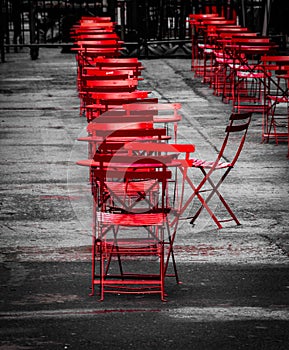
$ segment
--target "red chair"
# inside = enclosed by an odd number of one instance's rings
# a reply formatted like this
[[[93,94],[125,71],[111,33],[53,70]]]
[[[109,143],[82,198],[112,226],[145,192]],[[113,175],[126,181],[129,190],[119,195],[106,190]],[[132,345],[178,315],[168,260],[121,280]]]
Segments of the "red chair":
[[[137,58],[118,58],[96,57],[89,57],[87,61],[84,61],[82,58],[78,60],[78,81],[82,81],[82,76],[87,74],[92,75],[97,71],[101,70],[110,71],[114,70],[117,71],[123,70],[126,71],[133,71],[133,77],[138,78],[141,74],[141,72],[144,68],[141,63]]]
[[[117,69],[115,70],[128,69],[133,70],[137,75],[141,75],[141,70],[145,69],[144,68],[141,62],[136,58],[113,58],[97,57],[92,60],[91,59],[90,66],[93,67],[97,67],[100,69]]]
[[[165,265],[164,261],[165,251],[165,233],[167,225],[167,217],[171,208],[166,200],[167,186],[172,175],[167,166],[172,158],[168,156],[161,157],[141,158],[137,156],[113,156],[97,154],[89,166],[91,171],[92,185],[94,189],[92,259],[92,296],[95,291],[95,286],[99,286],[100,298],[102,302],[106,293],[123,294],[159,294],[162,301],[165,301]],[[145,269],[137,269],[139,265],[142,265],[141,261],[136,261],[136,258],[146,259]],[[147,182],[153,181],[155,187],[145,186]],[[144,186],[140,191],[139,184],[141,180]],[[133,190],[136,183],[138,191]],[[79,165],[84,165],[80,160]],[[156,184],[159,190],[155,190]],[[98,263],[99,269],[95,268]],[[147,171],[148,166],[151,170]]]
[[[97,40],[77,40],[74,44],[78,47],[75,49],[79,50],[84,49],[86,53],[87,52],[92,52],[95,50],[96,52],[98,48],[106,48],[119,49],[122,47],[123,41],[116,39],[109,39],[111,40],[103,39],[99,39]]]
[[[191,223],[193,225],[202,212],[204,208],[219,228],[222,228],[222,222],[234,221],[237,225],[241,224],[220,191],[220,188],[226,178],[234,167],[239,157],[244,145],[248,129],[251,119],[251,113],[245,113],[239,114],[233,113],[230,117],[228,126],[226,128],[226,135],[220,150],[215,160],[211,161],[200,159],[194,159],[192,163],[192,168],[199,169],[202,175],[201,181],[196,185],[194,184],[192,179],[188,178],[188,182],[193,190],[193,193],[184,205],[183,210],[186,209],[194,198],[198,198],[201,204],[199,208],[191,218]],[[223,207],[229,215],[229,218],[219,219],[213,211],[212,207],[210,207],[210,202],[214,195],[218,197]],[[215,175],[219,174],[219,180],[216,181]]]
[[[95,32],[97,33],[86,34],[82,34],[82,33],[74,35],[73,37],[77,43],[77,41],[85,41],[87,42],[92,41],[96,41],[103,40],[101,41],[108,40],[112,40],[121,41],[117,33],[113,32],[109,33],[103,32]]]
[[[191,167],[192,162],[191,155],[195,150],[195,146],[191,144],[174,144],[159,142],[141,142],[135,141],[133,142],[129,142],[124,145],[124,148],[129,151],[129,155],[137,155],[141,156],[145,155],[149,157],[153,156],[168,155],[168,154],[173,155],[176,166],[175,176],[170,181],[171,186],[172,184],[173,191],[168,194],[173,209],[174,215],[170,215],[168,218],[168,224],[170,228],[168,239],[165,243],[167,244],[168,248],[165,261],[165,270],[166,276],[172,276],[176,278],[176,282],[180,283],[177,271],[176,261],[175,260],[173,247],[178,228],[179,220],[182,215],[186,188],[185,186],[188,174],[188,168]],[[174,275],[169,275],[167,271],[170,259],[172,260],[174,271]]]
[[[273,43],[269,42],[267,38],[247,38],[239,39],[239,38],[224,46],[224,51],[235,61],[231,66],[230,78],[231,92],[224,94],[223,98],[228,101],[229,100],[233,100],[233,111],[236,112],[244,110],[263,113],[267,107],[265,101],[266,90],[267,86],[266,79],[261,63],[261,56],[275,50],[277,46]],[[241,39],[241,43],[237,41]],[[236,65],[235,62],[239,62]]]
[[[79,91],[79,96],[81,99],[80,113],[82,114],[83,111],[85,111],[85,107],[89,104],[94,101],[98,104],[97,100],[99,99],[99,93],[128,93],[136,91],[138,83],[138,80],[133,78],[128,78],[130,79],[118,80],[82,80],[83,85],[80,92]],[[109,94],[107,97],[110,98]]]
[[[288,156],[289,154],[289,139],[288,135],[289,117],[289,97],[288,99],[289,91],[289,56],[262,56],[262,62],[264,62],[264,68],[267,75],[270,76],[268,93],[266,97],[268,104],[268,108],[263,117],[262,140],[267,142],[271,139],[273,139],[277,145],[280,142],[288,142]]]
[[[85,85],[83,87],[84,92],[89,92],[92,96],[94,93],[101,92],[131,92],[136,90],[138,84],[138,80],[134,78],[130,78],[126,79],[108,79],[94,80],[90,80],[90,79],[85,81]]]
[[[182,119],[182,117],[178,111],[182,108],[180,103],[132,103],[127,105],[123,105],[123,109],[125,110],[128,115],[133,115],[141,113],[142,114],[149,114],[153,115],[153,119],[155,124],[157,123],[165,126],[169,135],[170,132],[170,126],[172,123],[173,127],[172,133],[174,134],[174,142],[178,141],[177,140],[177,136],[178,124]]]
[[[105,93],[100,93],[102,92],[91,94],[89,103],[85,107],[84,105],[84,110],[86,113],[87,120],[90,121],[98,117],[105,112],[113,109],[118,108],[125,104],[136,103],[158,103],[158,98],[149,97],[150,92],[140,90],[136,90],[132,92]]]
[[[154,128],[153,116],[149,115],[127,116],[123,115],[117,116],[106,115],[107,113],[89,123],[87,129],[88,136],[79,138],[78,141],[85,141],[89,143],[88,154],[88,158],[91,160],[96,152],[107,152],[111,153],[118,152],[126,153],[124,147],[125,143],[137,140],[147,141],[152,140],[158,141],[163,140],[169,140],[170,138],[167,134],[165,128]]]
[[[78,80],[78,89],[80,92],[84,90],[87,85],[87,81],[104,80],[126,80],[134,78],[133,71],[127,70],[100,70],[96,68],[95,68],[91,70],[84,69],[83,72],[82,76]],[[139,80],[139,77],[135,79]]]

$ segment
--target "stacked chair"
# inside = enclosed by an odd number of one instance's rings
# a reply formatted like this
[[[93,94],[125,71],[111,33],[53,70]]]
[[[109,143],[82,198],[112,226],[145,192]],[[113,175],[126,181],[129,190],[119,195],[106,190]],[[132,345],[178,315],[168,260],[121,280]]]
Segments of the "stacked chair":
[[[87,118],[87,136],[78,139],[88,143],[88,158],[77,163],[88,168],[93,201],[92,256],[92,275],[91,294],[95,294],[95,286],[99,287],[100,301],[107,293],[126,294],[159,294],[162,301],[166,300],[164,283],[166,277],[173,276],[179,282],[173,250],[173,243],[178,224],[178,216],[181,198],[177,189],[180,185],[176,172],[179,165],[179,158],[184,149],[173,148],[174,152],[153,154],[125,148],[126,144],[140,141],[156,145],[168,142],[173,137],[177,140],[177,123],[182,119],[178,112],[181,106],[177,103],[165,104],[158,103],[158,99],[150,97],[150,92],[138,88],[143,66],[137,58],[120,58],[122,44],[114,30],[114,25],[109,18],[96,18],[84,17],[71,29],[74,38],[77,64],[77,85],[80,101],[80,113]],[[173,272],[169,273],[170,265],[171,260]],[[193,151],[192,145],[188,148]]]
[[[104,300],[106,294],[158,294],[162,301],[166,301],[165,281],[169,277],[173,277],[180,284],[174,250],[174,244],[180,219],[189,219],[193,225],[203,211],[208,213],[217,227],[222,228],[222,221],[234,221],[239,226],[239,221],[219,190],[223,182],[233,168],[242,150],[251,118],[251,113],[232,113],[227,126],[223,145],[215,160],[211,161],[191,158],[195,149],[194,145],[178,143],[178,125],[181,121],[180,103],[161,103],[156,99],[149,96],[150,92],[138,88],[143,66],[137,58],[121,58],[121,43],[114,31],[114,25],[109,18],[83,17],[73,29],[72,34],[75,39],[75,46],[77,65],[77,85],[80,101],[80,111],[87,119],[87,135],[77,140],[88,143],[87,159],[79,160],[77,164],[88,168],[93,205],[92,214],[92,253],[91,276],[91,296],[98,286],[99,300]],[[212,69],[214,56],[204,47],[201,60],[198,53],[192,66],[195,71],[213,84]],[[229,218],[224,220],[217,217],[209,203],[213,196],[218,196]],[[237,148],[235,155],[230,162],[222,160],[232,137]],[[195,199],[199,200],[200,206],[194,216],[186,217],[187,210]],[[201,172],[202,178],[199,184],[195,184],[190,174],[195,168]],[[226,78],[221,76],[223,71],[218,78],[219,89]],[[218,182],[213,181],[213,173],[217,173],[221,176]],[[237,145],[236,134],[240,134],[240,140]]]
[[[216,96],[221,96],[223,103],[232,103],[232,113],[238,113],[243,112],[258,113],[262,114],[262,141],[274,140],[277,144],[282,141],[288,142],[288,70],[289,56],[280,56],[277,45],[268,37],[261,36],[237,24],[236,20],[228,20],[217,14],[191,14],[189,19],[192,35],[192,61],[191,68],[195,77],[199,78],[211,88]]]
[[[87,17],[80,19],[79,23],[72,28],[72,35],[74,40],[76,55],[78,73],[77,80],[77,85],[81,102],[80,107],[80,114],[86,116],[89,122],[104,112],[114,107],[118,107],[125,103],[138,102],[157,102],[157,98],[149,98],[150,92],[148,91],[138,90],[138,82],[141,78],[142,65],[137,58],[120,58],[123,43],[115,31],[115,24],[108,18],[95,17],[93,20]]]

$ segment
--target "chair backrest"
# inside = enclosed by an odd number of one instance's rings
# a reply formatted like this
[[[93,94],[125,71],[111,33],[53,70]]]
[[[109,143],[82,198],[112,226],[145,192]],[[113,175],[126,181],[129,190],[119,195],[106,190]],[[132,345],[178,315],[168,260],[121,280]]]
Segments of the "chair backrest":
[[[100,39],[96,40],[88,40],[90,41],[83,40],[79,40],[74,43],[79,47],[86,48],[116,48],[120,46],[123,42],[119,40],[112,39],[110,40],[103,39]]]
[[[132,103],[134,104],[123,105],[123,107],[127,112],[152,111],[156,113],[156,114],[160,111],[174,111],[174,112],[180,109],[182,104],[178,103],[156,103],[138,104]]]
[[[100,40],[120,40],[118,35],[117,34],[113,32],[109,33],[103,33],[99,32],[101,33],[87,34],[83,34],[75,35],[76,39],[81,41]]]
[[[135,67],[139,69],[143,69],[142,63],[136,58],[109,58],[101,57],[97,57],[93,59],[93,61],[92,65],[100,68],[107,67],[111,68],[114,67],[124,67],[128,68]]]
[[[117,116],[103,114],[100,118],[95,118],[92,122],[88,124],[87,129],[87,133],[92,134],[98,130],[110,130],[115,131],[121,129],[149,129],[153,128],[153,116],[151,115],[125,116],[127,115]]]
[[[130,79],[126,79],[118,80],[120,79],[108,80],[86,80],[82,83],[84,83],[83,90],[89,92],[131,92],[135,90],[136,90],[138,84],[138,80],[133,78],[128,78]]]
[[[141,75],[141,71],[138,66],[133,66],[129,67],[125,66],[117,67],[118,66],[110,67],[102,67],[86,66],[86,65],[82,67],[82,72],[80,72],[84,75],[91,76],[104,74],[106,75],[113,74],[109,72],[119,72],[120,75],[120,73],[129,75],[131,77],[138,77]]]
[[[226,128],[226,135],[219,153],[216,162],[219,162],[221,158],[224,158],[225,160],[230,162],[231,166],[235,166],[234,165],[238,159],[244,145],[249,125],[250,125],[252,115],[251,111],[246,113],[232,113],[229,119],[229,123]],[[234,156],[229,156],[230,153]],[[228,147],[230,149],[227,151]]]
[[[269,37],[233,37],[231,41],[234,44],[251,45],[267,44],[271,41]]]
[[[243,37],[250,38],[257,38],[258,33],[250,32],[240,32],[242,33],[234,32],[222,32],[222,30],[219,34],[220,38],[226,38],[230,39],[239,38],[245,38]]]
[[[91,169],[91,180],[94,187],[99,188],[100,200],[100,204],[104,204],[103,208],[106,210],[107,192],[109,192],[114,205],[114,209],[118,208],[116,212],[123,213],[127,212],[141,215],[150,212],[160,212],[167,215],[168,202],[165,195],[168,182],[171,178],[172,174],[167,165],[171,162],[171,157],[167,156],[154,157],[124,156],[104,154],[96,154],[94,158],[93,165]],[[146,196],[146,191],[149,193],[152,188],[151,186],[156,187],[156,182],[162,185],[157,192],[160,196],[158,200],[151,202],[149,198],[151,196]],[[132,191],[135,195],[135,199],[133,204],[130,198]],[[152,180],[154,182],[146,189],[145,183]]]
[[[109,104],[124,105],[122,104],[131,103],[128,101],[135,101],[138,99],[148,98],[149,93],[148,91],[140,90],[134,90],[136,91],[128,92],[117,92],[113,93],[107,92],[96,92],[91,94],[92,98],[100,103]]]
[[[162,137],[167,135],[167,132],[165,128],[155,128],[157,129],[152,128],[146,129],[138,128],[134,128],[132,129],[128,129],[106,130],[102,130],[100,129],[94,130],[93,135],[97,137],[101,137],[104,139],[114,139],[116,138],[125,141],[126,137],[127,138],[131,140],[138,139],[140,140],[143,139],[156,138],[161,139]]]
[[[133,77],[133,70],[111,70],[113,69],[107,70],[101,70],[97,68],[94,68],[90,69],[86,67],[84,67],[82,73],[82,79],[93,80],[101,80],[101,79],[105,80],[122,79],[128,79],[129,77]]]
[[[124,148],[128,150],[129,154],[133,154],[134,151],[143,151],[147,153],[148,154],[174,154],[178,156],[183,153],[185,156],[185,161],[187,161],[189,166],[190,156],[190,154],[194,152],[196,147],[192,144],[175,144],[161,143],[157,143],[145,142],[147,143],[139,142],[130,142],[125,145]],[[185,162],[182,163],[185,164]]]

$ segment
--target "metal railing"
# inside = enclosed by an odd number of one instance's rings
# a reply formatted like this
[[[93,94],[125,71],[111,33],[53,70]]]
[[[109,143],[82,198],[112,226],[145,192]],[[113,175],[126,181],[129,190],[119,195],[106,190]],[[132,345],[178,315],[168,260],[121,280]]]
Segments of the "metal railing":
[[[182,53],[186,54],[189,48],[190,36],[190,30],[187,20],[189,13],[201,13],[214,11],[228,18],[233,18],[237,17],[240,23],[247,26],[252,30],[261,32],[262,28],[261,18],[263,17],[266,0],[131,0],[100,0],[92,1],[76,0],[72,1],[64,0],[1,0],[1,34],[0,38],[1,50],[1,60],[5,61],[5,54],[11,50],[16,51],[25,46],[29,47],[31,58],[36,60],[40,47],[71,47],[71,41],[69,33],[71,27],[82,15],[109,16],[116,22],[116,30],[126,45],[124,52],[128,55],[140,53],[147,54],[156,52],[157,55],[168,54],[177,52],[170,47],[177,45],[183,49]],[[156,45],[163,45],[159,50],[155,49]],[[169,50],[162,50],[165,45]]]

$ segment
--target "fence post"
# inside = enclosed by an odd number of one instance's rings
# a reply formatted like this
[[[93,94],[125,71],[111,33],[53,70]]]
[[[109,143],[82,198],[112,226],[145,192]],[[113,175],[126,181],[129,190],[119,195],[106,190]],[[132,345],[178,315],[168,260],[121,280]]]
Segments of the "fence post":
[[[1,0],[1,4],[0,21],[0,42],[1,58],[1,62],[5,63],[5,56],[4,39],[4,35],[6,26],[7,14],[4,0]]]
[[[36,0],[31,0],[30,3],[29,23],[30,35],[30,44],[32,44],[30,47],[30,55],[32,60],[36,60],[38,58],[39,54],[39,47],[35,46],[36,40]]]

